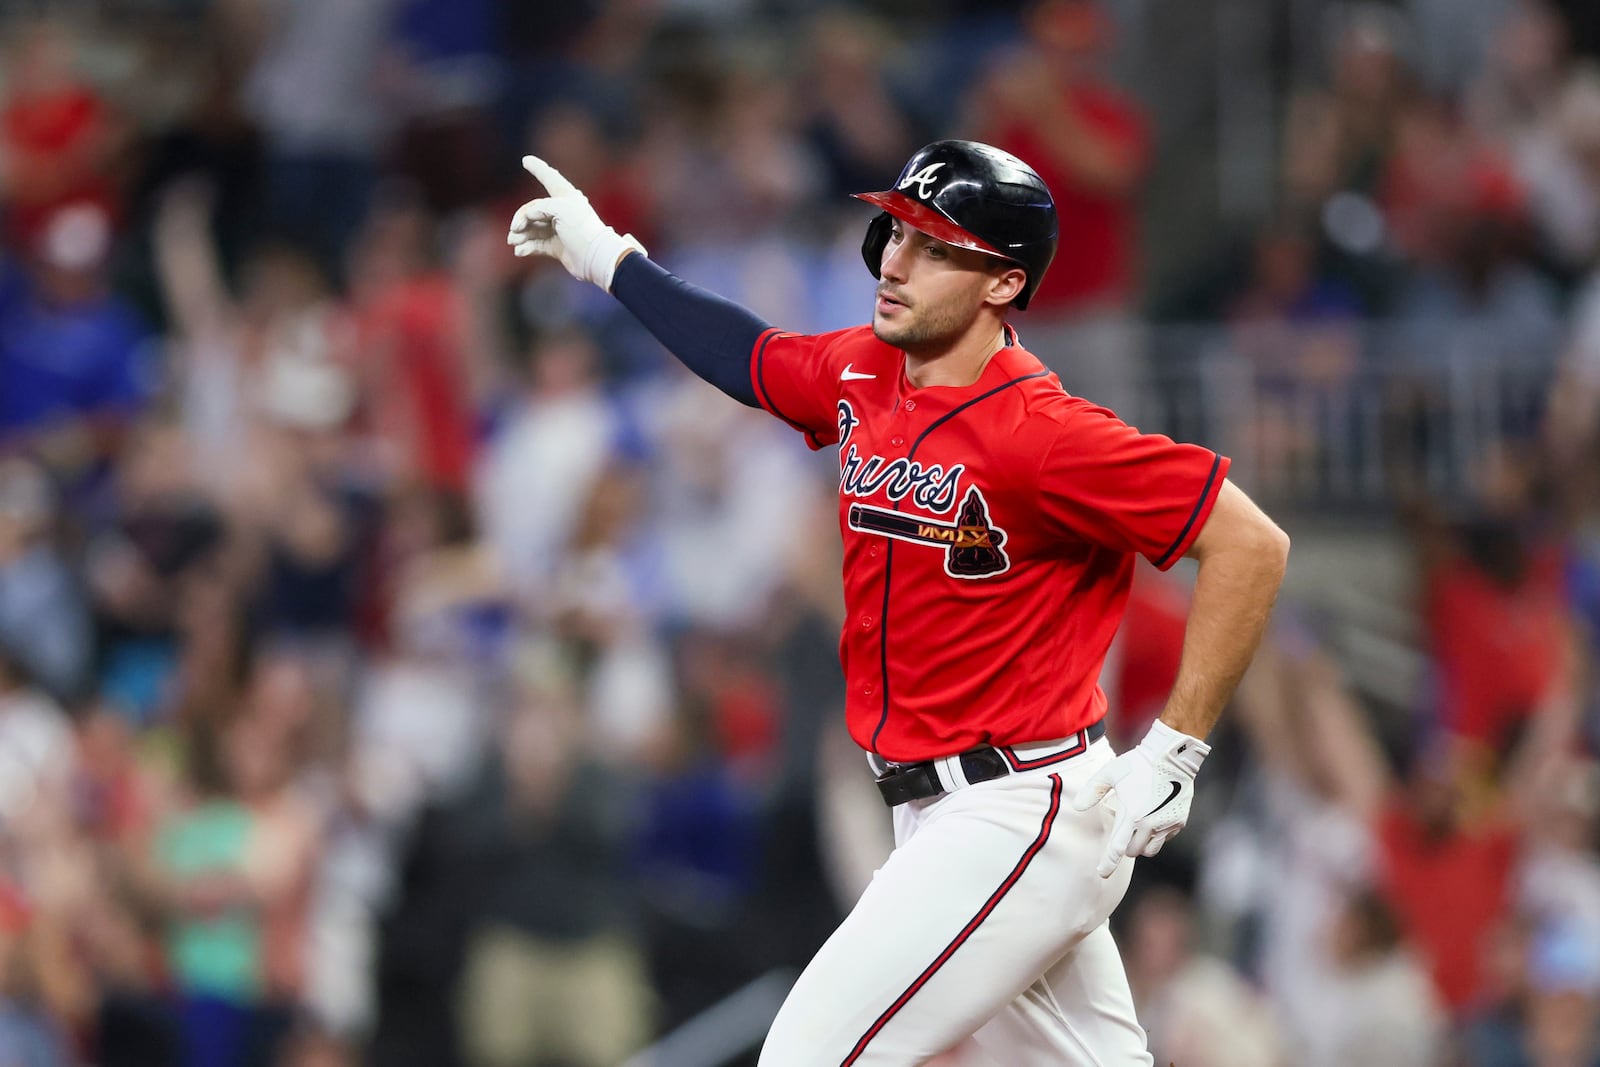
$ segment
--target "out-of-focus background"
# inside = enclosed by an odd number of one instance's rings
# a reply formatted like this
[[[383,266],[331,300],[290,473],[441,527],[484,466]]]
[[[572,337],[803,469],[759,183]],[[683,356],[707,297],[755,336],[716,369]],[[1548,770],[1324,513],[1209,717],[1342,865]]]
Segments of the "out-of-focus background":
[[[795,331],[866,322],[872,289],[857,247],[870,211],[846,194],[884,187],[925,140],[966,134],[1032,160],[1056,192],[1062,251],[1018,329],[1068,386],[1150,429],[1214,446],[1295,539],[1291,574],[1267,645],[1215,738],[1191,827],[1140,870],[1115,925],[1158,1062],[1193,1067],[1572,1067],[1600,1063],[1600,687],[1600,273],[1600,8],[1587,0],[1126,0],[809,2],[805,0],[8,0],[0,9],[0,1056],[5,1067],[559,1067],[748,1064],[779,998],[887,850],[887,815],[841,725],[834,458],[688,377],[609,298],[502,244],[511,210],[534,191],[516,160],[537,151],[669,267]],[[1123,743],[1159,711],[1181,644],[1187,564],[1167,577],[1146,568],[1104,680]]]

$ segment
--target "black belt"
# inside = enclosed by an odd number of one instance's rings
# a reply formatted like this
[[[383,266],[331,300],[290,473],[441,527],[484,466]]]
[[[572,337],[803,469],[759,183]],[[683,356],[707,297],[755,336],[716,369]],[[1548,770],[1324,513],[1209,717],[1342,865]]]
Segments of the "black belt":
[[[1080,754],[1093,742],[1104,736],[1105,726],[1102,719],[1078,733],[1079,744],[1036,760],[1019,760],[1012,750],[984,747],[961,753],[959,759],[963,774],[970,785],[999,778],[1018,770],[1027,770],[1064,761]],[[892,807],[914,800],[929,798],[943,794],[946,789],[939,776],[935,760],[908,764],[892,764],[887,772],[877,778],[876,783],[887,804]]]

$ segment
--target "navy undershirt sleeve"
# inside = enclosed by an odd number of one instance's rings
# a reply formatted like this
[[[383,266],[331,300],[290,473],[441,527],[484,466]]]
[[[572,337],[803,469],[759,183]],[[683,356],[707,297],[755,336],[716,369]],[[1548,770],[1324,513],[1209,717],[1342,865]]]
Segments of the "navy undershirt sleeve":
[[[610,292],[675,356],[703,380],[747,406],[759,407],[750,375],[751,354],[760,336],[771,327],[750,311],[726,299],[683,281],[643,255],[630,253],[616,268]]]

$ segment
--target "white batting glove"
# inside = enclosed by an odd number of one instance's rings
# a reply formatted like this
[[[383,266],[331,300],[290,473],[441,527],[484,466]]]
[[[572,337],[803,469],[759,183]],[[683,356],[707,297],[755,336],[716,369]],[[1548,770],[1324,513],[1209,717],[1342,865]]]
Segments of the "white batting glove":
[[[1078,812],[1088,811],[1114,791],[1118,802],[1118,811],[1106,853],[1096,868],[1102,878],[1111,877],[1124,857],[1155,856],[1168,838],[1186,826],[1190,812],[1196,776],[1210,748],[1204,741],[1174,730],[1157,718],[1141,744],[1108,762],[1078,791],[1073,804]]]
[[[601,220],[583,193],[553,167],[536,156],[523,156],[523,167],[546,188],[548,196],[530,201],[517,208],[506,240],[517,256],[542,255],[556,258],[573,277],[593,283],[609,293],[616,266],[625,252],[631,249],[647,255],[641,243],[631,235],[619,235]]]

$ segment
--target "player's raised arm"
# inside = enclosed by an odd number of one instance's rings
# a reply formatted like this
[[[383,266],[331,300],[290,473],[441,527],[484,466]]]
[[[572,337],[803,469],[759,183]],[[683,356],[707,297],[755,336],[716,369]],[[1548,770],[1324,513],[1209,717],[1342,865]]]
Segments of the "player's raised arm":
[[[557,259],[575,277],[592,283],[615,296],[662,344],[697,375],[743,404],[759,407],[750,375],[750,355],[759,337],[771,327],[748,310],[728,300],[686,283],[650,260],[642,244],[630,234],[620,235],[600,218],[583,193],[548,163],[534,156],[523,157],[524,168],[546,188],[547,196],[524,203],[513,216],[507,239],[517,256],[542,255]]]

